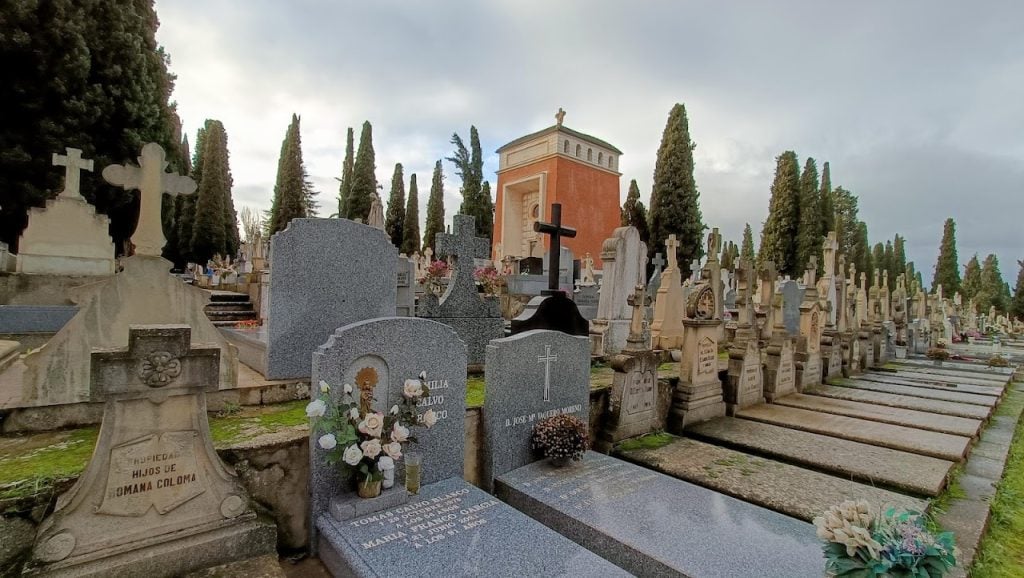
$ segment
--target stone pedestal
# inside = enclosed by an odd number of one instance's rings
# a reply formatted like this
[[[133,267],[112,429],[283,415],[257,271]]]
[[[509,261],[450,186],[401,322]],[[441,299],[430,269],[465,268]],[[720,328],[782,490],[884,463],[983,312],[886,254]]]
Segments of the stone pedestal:
[[[630,320],[626,319],[622,320],[595,319],[590,322],[591,355],[602,356],[616,353],[622,351],[626,346],[630,330]]]
[[[97,214],[94,207],[83,198],[62,195],[47,202],[45,208],[30,208],[28,224],[19,241],[19,252],[17,256],[17,272],[25,274],[86,275],[92,276],[111,275],[115,272],[115,251],[113,242],[108,232],[109,220],[105,215]]]
[[[804,353],[798,353],[794,355],[796,367],[796,382],[798,391],[802,392],[807,388],[822,384],[822,377],[824,369],[822,356],[820,352],[806,352]]]
[[[734,415],[737,410],[750,406],[765,403],[762,373],[761,355],[756,340],[751,339],[746,342],[746,346],[739,345],[730,349],[729,358],[728,383],[724,397],[729,415]]]
[[[682,322],[684,326],[682,356],[680,363],[680,379],[673,397],[673,401],[667,425],[671,431],[680,432],[688,425],[724,416],[726,412],[722,384],[718,377],[718,337],[722,320],[704,320],[686,319]]]
[[[657,377],[658,356],[653,351],[623,352],[611,358],[611,365],[615,372],[610,393],[608,408],[603,421],[604,426],[595,444],[595,449],[606,453],[615,444],[623,440],[663,429],[671,403],[671,390],[667,383],[660,382]]]
[[[794,349],[792,338],[781,338],[779,343],[769,345],[766,356],[764,388],[765,397],[770,404],[777,399],[796,392],[796,383]]]

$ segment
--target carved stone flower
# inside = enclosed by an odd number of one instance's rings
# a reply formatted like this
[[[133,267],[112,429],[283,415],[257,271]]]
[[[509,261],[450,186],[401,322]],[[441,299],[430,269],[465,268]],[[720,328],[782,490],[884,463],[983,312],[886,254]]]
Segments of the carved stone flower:
[[[144,380],[147,385],[151,387],[162,387],[168,384],[181,374],[181,361],[168,352],[164,351],[157,351],[149,354],[143,361],[139,373],[140,377]]]

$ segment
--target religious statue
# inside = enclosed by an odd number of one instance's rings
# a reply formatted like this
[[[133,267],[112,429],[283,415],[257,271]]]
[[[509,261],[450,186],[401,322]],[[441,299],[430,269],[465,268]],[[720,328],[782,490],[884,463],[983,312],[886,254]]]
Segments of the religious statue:
[[[384,231],[385,223],[383,205],[379,195],[374,191],[370,211],[366,223],[370,226]]]
[[[582,261],[582,267],[580,285],[583,286],[591,286],[595,284],[595,275],[593,267],[594,261],[590,253],[588,251]]]

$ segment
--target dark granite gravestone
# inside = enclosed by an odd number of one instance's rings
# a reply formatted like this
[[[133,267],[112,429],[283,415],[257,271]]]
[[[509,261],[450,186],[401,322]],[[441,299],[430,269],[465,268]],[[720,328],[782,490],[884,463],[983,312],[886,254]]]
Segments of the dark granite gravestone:
[[[785,280],[780,285],[780,292],[783,298],[783,323],[787,332],[791,335],[795,335],[799,332],[800,320],[800,306],[803,302],[804,292],[796,281],[790,280]]]
[[[587,320],[596,318],[599,299],[599,287],[596,285],[581,285],[575,291],[573,299],[582,317]]]

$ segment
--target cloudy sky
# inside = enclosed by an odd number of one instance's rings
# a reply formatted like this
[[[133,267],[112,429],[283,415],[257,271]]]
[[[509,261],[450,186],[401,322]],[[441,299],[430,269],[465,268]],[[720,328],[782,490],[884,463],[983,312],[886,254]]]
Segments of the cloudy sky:
[[[775,157],[786,148],[831,164],[833,181],[860,196],[860,215],[868,224],[872,243],[900,233],[908,239],[908,254],[930,280],[945,217],[956,218],[960,261],[995,251],[1006,278],[1015,278],[1024,243],[1024,5],[1018,1],[974,3],[921,1],[813,2],[715,2],[572,0],[415,1],[259,0],[158,0],[159,40],[170,53],[177,83],[174,95],[190,138],[207,117],[222,120],[228,133],[236,205],[264,209],[270,205],[280,145],[293,111],[302,117],[303,153],[326,215],[334,210],[347,127],[373,123],[378,179],[388,191],[395,162],[419,177],[422,218],[434,160],[451,155],[450,134],[478,126],[485,154],[485,178],[496,181],[497,158],[492,151],[512,139],[553,124],[556,109],[566,109],[565,125],[609,141],[621,149],[622,195],[635,177],[647,203],[657,149],[669,110],[676,101],[686,104],[695,151],[696,178],[705,222],[738,243],[745,221],[758,230],[766,215]],[[446,162],[446,216],[457,212],[459,182]]]

